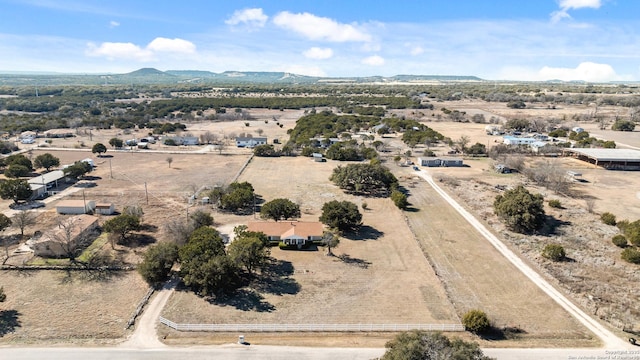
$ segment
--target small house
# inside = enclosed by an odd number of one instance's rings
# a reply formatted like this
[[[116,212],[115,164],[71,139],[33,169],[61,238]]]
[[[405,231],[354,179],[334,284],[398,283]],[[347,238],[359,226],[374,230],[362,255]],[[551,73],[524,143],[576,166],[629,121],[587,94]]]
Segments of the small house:
[[[528,146],[537,141],[537,139],[528,137],[503,136],[503,143],[506,145],[526,145]]]
[[[39,238],[30,240],[26,243],[34,250],[34,255],[44,257],[67,257],[71,254],[77,255],[78,252],[89,244],[95,237],[96,230],[98,226],[98,219],[93,216],[83,214],[66,219],[57,226],[43,233]]]
[[[314,242],[322,240],[323,232],[323,224],[319,222],[285,221],[278,222],[248,222],[247,231],[262,232],[267,236],[271,244],[281,244],[288,246],[295,246],[301,248]]]
[[[89,200],[62,200],[56,205],[56,209],[57,213],[62,214],[85,214],[90,213],[94,211],[96,206],[95,201]]]
[[[101,203],[96,203],[95,206],[95,210],[94,210],[96,214],[107,215],[113,215],[115,212],[115,207],[114,203],[108,203],[105,202]]]
[[[425,158],[422,157],[418,158],[418,164],[421,166],[433,167],[437,167],[441,165],[441,161],[439,158],[431,157],[427,157]]]
[[[259,145],[263,145],[267,144],[267,138],[265,137],[236,137],[235,142],[236,140],[236,146],[241,148],[243,147],[252,148]]]
[[[459,158],[444,158],[440,160],[442,161],[441,162],[440,166],[445,167],[460,167],[464,165],[463,163],[463,159]]]

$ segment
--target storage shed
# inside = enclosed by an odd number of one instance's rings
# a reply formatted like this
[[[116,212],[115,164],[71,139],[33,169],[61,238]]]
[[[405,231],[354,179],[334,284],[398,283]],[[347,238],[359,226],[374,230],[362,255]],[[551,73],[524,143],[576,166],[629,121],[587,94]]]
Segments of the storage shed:
[[[96,214],[107,215],[113,215],[115,212],[115,207],[114,203],[106,203],[102,202],[104,203],[96,203],[95,208],[95,212]]]
[[[95,201],[89,200],[62,200],[56,205],[56,209],[57,213],[62,214],[85,214],[90,213],[94,211],[96,207]]]
[[[458,167],[463,166],[463,159],[459,158],[444,158],[442,159],[441,160],[441,165],[439,166],[448,167]]]

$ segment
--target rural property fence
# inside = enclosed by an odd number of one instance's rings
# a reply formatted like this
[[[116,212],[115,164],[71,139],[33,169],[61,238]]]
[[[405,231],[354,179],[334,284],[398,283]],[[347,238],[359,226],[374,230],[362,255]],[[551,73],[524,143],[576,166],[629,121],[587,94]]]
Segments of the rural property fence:
[[[355,324],[179,324],[161,317],[159,319],[160,323],[179,331],[197,331],[220,332],[395,332],[413,330],[440,331],[447,332],[460,332],[465,330],[463,324]]]

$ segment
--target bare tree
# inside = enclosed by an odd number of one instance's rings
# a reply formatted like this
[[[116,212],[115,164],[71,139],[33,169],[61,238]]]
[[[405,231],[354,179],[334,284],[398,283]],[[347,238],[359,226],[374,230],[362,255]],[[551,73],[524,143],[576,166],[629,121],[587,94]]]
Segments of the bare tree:
[[[456,142],[461,152],[464,153],[470,141],[470,139],[468,136],[464,135],[463,135]]]
[[[259,128],[254,131],[260,136],[264,133],[264,130],[260,128]]]
[[[26,227],[35,224],[36,219],[36,215],[33,211],[27,210],[21,210],[12,217],[13,226],[21,230],[20,231],[21,236],[24,236],[24,231]]]
[[[589,213],[593,213],[595,209],[595,206],[596,202],[595,198],[587,198],[586,200],[585,198],[585,203],[586,209]]]
[[[538,133],[542,133],[546,131],[547,127],[547,122],[545,119],[541,118],[535,118],[529,122],[532,129],[533,130]]]
[[[525,170],[525,174],[529,179],[542,186],[557,193],[566,194],[569,192],[572,182],[567,176],[565,170],[559,165],[557,161],[546,161],[534,168],[529,168]]]
[[[200,135],[200,142],[204,144],[208,144],[215,143],[217,140],[217,135],[209,131],[206,131],[206,132]]]
[[[194,230],[195,230],[193,221],[186,221],[181,217],[179,218],[175,218],[165,223],[165,230],[170,240],[175,242],[176,244],[181,245],[186,244]]]
[[[332,232],[328,231],[324,231],[323,234],[322,240],[322,244],[326,246],[327,248],[327,256],[332,256],[335,254],[333,254],[331,249],[337,247],[339,243],[339,237],[335,234]]]
[[[168,163],[169,167],[170,169],[171,167],[171,165],[173,161],[173,158],[170,156],[166,158],[166,162]]]
[[[58,228],[42,236],[48,236],[49,239],[53,241],[62,252],[61,256],[69,258],[73,262],[92,241],[95,236],[95,230],[90,228],[84,229],[79,223],[79,218],[76,217],[67,219],[63,218],[59,218],[57,221],[57,227]]]

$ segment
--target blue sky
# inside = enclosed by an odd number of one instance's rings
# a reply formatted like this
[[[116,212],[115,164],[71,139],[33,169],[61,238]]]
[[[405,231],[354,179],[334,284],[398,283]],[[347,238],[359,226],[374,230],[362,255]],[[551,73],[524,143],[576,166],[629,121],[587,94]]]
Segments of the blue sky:
[[[160,0],[150,1],[128,0],[0,0],[0,71],[24,71],[82,73],[125,73],[144,67],[153,67],[160,70],[257,71],[284,71],[307,75],[335,77],[408,74],[473,75],[492,80],[533,80],[640,81],[640,27],[636,16],[640,11],[639,0],[351,0],[283,0],[261,1],[237,0]]]

